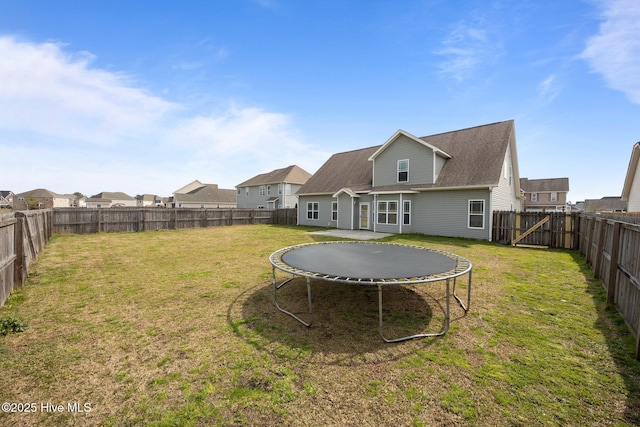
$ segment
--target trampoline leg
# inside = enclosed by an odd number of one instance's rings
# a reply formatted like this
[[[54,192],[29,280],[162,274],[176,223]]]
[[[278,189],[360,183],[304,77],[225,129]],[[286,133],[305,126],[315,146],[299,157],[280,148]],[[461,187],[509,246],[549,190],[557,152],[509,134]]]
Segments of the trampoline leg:
[[[384,342],[389,343],[395,343],[418,338],[424,338],[442,336],[448,331],[450,324],[450,279],[446,279],[446,294],[445,317],[445,321],[442,329],[436,333],[426,333],[411,335],[403,337],[391,339],[386,338],[383,333],[383,308],[382,298],[383,296],[382,285],[378,285],[379,318],[379,333]]]
[[[310,321],[306,322],[296,315],[284,309],[279,305],[278,300],[278,290],[288,283],[294,279],[294,277],[285,280],[278,285],[276,279],[275,266],[272,272],[273,277],[274,295],[274,299],[276,307],[282,312],[292,317],[307,327],[310,327],[313,321],[312,310],[312,304],[311,293],[310,280],[307,276],[306,280],[307,292],[309,311],[309,320]]]
[[[468,311],[470,307],[471,297],[472,272],[471,270],[470,270],[468,274],[468,288],[466,304],[457,296],[456,291],[456,278],[454,278],[453,290],[453,294],[456,299],[465,312],[469,312]]]

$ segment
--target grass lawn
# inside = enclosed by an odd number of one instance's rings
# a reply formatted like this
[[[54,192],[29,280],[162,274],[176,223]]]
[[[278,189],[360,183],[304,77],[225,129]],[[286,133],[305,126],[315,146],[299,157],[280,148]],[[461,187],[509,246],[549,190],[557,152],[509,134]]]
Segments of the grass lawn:
[[[274,308],[269,254],[283,246],[329,239],[310,235],[305,228],[257,225],[155,232],[54,236],[31,270],[25,287],[14,294],[0,311],[0,318],[12,316],[27,323],[27,330],[0,337],[0,401],[17,403],[11,408],[32,413],[0,412],[0,425],[126,425],[367,426],[502,425],[527,426],[640,425],[640,363],[634,359],[634,340],[615,310],[605,305],[603,290],[578,252],[508,247],[485,242],[414,235],[392,236],[382,240],[435,247],[466,257],[474,264],[471,311],[467,314],[452,304],[452,327],[444,337],[385,345],[377,331],[377,295],[375,289],[312,281],[314,324],[309,329]],[[385,292],[385,333],[438,331],[442,324],[442,283],[415,287],[398,287]],[[281,291],[283,305],[304,315],[307,291],[301,278]]]

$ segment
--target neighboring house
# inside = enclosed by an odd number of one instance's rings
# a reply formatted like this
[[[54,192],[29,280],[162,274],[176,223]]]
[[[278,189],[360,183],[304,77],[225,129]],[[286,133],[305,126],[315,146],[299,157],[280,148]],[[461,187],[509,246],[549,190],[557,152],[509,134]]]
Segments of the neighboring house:
[[[621,201],[621,197],[616,196],[604,197],[600,199],[588,199],[584,201],[584,211],[588,213],[600,213],[623,212],[627,212],[627,202],[622,200]]]
[[[44,209],[63,207],[69,207],[73,204],[68,195],[61,195],[45,189],[36,189],[26,192],[17,194],[13,196],[15,210]]]
[[[513,120],[418,138],[402,130],[398,131],[382,145],[333,155],[307,182],[298,192],[299,202],[299,224],[334,227],[342,229],[361,229],[394,233],[417,233],[491,240],[492,212],[502,210],[520,210],[522,206],[514,124]]]
[[[312,175],[296,165],[292,165],[285,168],[258,175],[236,186],[236,199],[238,208],[265,208],[269,209],[282,208],[289,208],[297,206],[298,200],[296,193],[308,180]]]
[[[621,200],[627,202],[627,206],[628,212],[640,212],[640,141],[633,146],[633,147],[631,156],[624,184],[622,192]]]
[[[174,192],[172,204],[173,208],[236,208],[236,203],[235,190],[231,189],[219,189],[217,184],[204,184],[196,180]]]
[[[148,194],[142,195],[136,195],[137,207],[165,207],[164,199],[156,195]]]
[[[523,210],[531,212],[563,212],[570,211],[571,207],[568,203],[567,195],[569,191],[569,178],[532,179],[524,178],[520,178],[520,188],[525,197],[524,202]]]
[[[86,199],[86,208],[100,208],[123,207],[136,207],[137,205],[136,199],[122,192],[102,192]]]
[[[81,208],[85,208],[87,207],[86,200],[87,202],[87,197],[85,196],[75,196],[75,201],[74,199],[73,206],[76,207]]]
[[[13,206],[13,201],[14,193],[11,191],[0,191],[0,209],[7,208],[12,208]]]

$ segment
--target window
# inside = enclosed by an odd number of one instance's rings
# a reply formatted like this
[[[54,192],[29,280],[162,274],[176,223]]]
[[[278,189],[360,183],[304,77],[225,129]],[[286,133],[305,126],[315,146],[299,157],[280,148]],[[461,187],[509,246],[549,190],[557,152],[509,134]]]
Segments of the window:
[[[241,189],[242,188],[238,187],[237,192],[238,195],[241,195]]]
[[[307,219],[314,220],[318,220],[319,218],[319,203],[317,202],[307,202]]]
[[[411,223],[411,201],[404,201],[403,204],[403,224],[406,225],[410,225]]]
[[[338,217],[338,203],[337,201],[333,201],[332,204],[332,212],[331,217],[332,221],[337,221]]]
[[[398,182],[408,182],[409,180],[409,161],[410,160],[407,159],[403,160],[398,160],[397,168],[398,174]]]
[[[265,196],[266,194],[266,187],[263,185],[262,184],[259,188],[259,196]]]
[[[267,195],[270,196],[271,194],[271,185],[267,185]]]
[[[378,201],[378,224],[397,224],[397,208],[398,202],[394,201]]]
[[[292,195],[292,188],[291,184],[285,184],[285,195],[290,196],[288,195]]]
[[[556,192],[551,192],[550,197],[550,201],[552,201],[554,202],[558,200],[558,193]]]
[[[278,195],[282,195],[282,183],[279,183],[278,186]]]
[[[475,228],[484,229],[484,200],[469,200],[468,219],[468,228]]]
[[[537,202],[538,200],[538,193],[531,193],[531,201],[533,202]]]
[[[248,196],[249,196],[249,187],[246,187],[246,190],[245,195]]]

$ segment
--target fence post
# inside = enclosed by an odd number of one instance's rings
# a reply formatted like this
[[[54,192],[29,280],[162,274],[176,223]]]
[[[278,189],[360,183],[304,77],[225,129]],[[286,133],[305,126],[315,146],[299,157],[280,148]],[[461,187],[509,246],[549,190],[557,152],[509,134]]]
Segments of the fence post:
[[[619,249],[621,229],[621,222],[615,221],[613,225],[612,245],[610,253],[610,261],[608,283],[606,298],[607,303],[614,304],[617,285],[617,277],[618,267]],[[637,333],[640,337],[640,328]]]
[[[601,220],[600,223],[601,225],[596,248],[595,259],[593,263],[594,278],[602,278],[601,271],[604,255],[605,240],[607,224],[607,220]]]
[[[24,243],[23,226],[24,216],[14,215],[17,221],[14,225],[14,231],[15,253],[16,257],[14,267],[14,284],[12,284],[14,289],[23,287],[24,283],[25,259]]]
[[[638,324],[636,328],[637,333],[636,336],[636,355],[635,353],[636,360],[640,361],[640,318],[639,316],[638,323]]]

